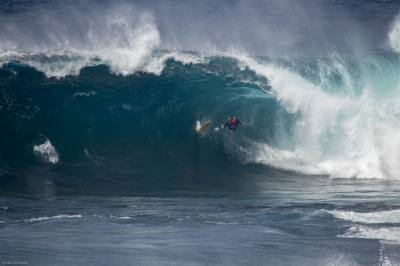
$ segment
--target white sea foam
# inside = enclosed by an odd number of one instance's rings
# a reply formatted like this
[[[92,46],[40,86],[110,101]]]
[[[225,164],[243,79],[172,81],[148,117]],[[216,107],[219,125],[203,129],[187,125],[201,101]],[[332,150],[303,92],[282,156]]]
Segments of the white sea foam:
[[[283,150],[276,148],[264,143],[255,143],[255,144],[249,160],[259,163],[270,165],[280,169],[293,171],[297,172],[301,172],[313,175],[322,173],[317,167],[310,164],[299,155],[294,152],[287,150]]]
[[[82,215],[66,215],[62,214],[64,215],[47,216],[37,217],[24,220],[26,222],[35,222],[47,220],[56,219],[65,219],[78,218],[82,218]]]
[[[397,243],[400,239],[400,227],[388,227],[374,228],[366,226],[362,226],[358,225],[357,226],[353,226],[348,229],[344,234],[340,235],[339,236],[339,237],[350,238],[356,238],[375,239],[391,241],[396,241]]]
[[[149,61],[154,49],[158,47],[160,42],[160,38],[159,33],[155,25],[152,21],[152,18],[148,16],[142,16],[138,25],[137,24],[133,30],[126,30],[125,27],[130,27],[125,22],[113,17],[110,22],[110,27],[123,27],[126,33],[126,39],[127,43],[124,45],[118,45],[117,41],[115,46],[109,46],[101,49],[97,52],[100,59],[111,67],[112,72],[123,75],[128,75],[133,73],[136,71],[144,69]]]
[[[205,133],[204,129],[201,128],[207,123],[210,123],[210,121],[203,121],[197,120],[195,125],[195,129],[197,133],[202,134],[204,135]]]
[[[142,70],[146,72],[151,73],[158,75],[160,75],[165,67],[165,63],[169,60],[171,59],[177,62],[179,62],[185,65],[205,63],[206,59],[200,55],[196,55],[192,53],[189,53],[173,51],[171,52],[167,52],[160,55],[154,56],[150,59],[148,63],[144,66]]]
[[[59,155],[55,148],[50,141],[50,140],[47,139],[44,143],[39,145],[35,145],[33,148],[34,153],[38,158],[47,163],[54,164],[58,163],[59,161]]]
[[[359,265],[353,257],[352,259],[352,256],[348,254],[339,252],[331,252],[333,253],[326,255],[328,256],[323,258],[315,265],[334,266],[355,266]]]
[[[339,211],[336,210],[328,212],[336,218],[357,223],[371,224],[388,223],[400,224],[400,210],[381,211],[377,212],[371,212],[365,213],[349,211]]]
[[[42,72],[48,77],[62,78],[69,75],[74,76],[79,75],[81,69],[88,66],[92,66],[97,63],[88,57],[81,56],[78,54],[74,55],[73,53],[67,50],[60,54],[53,54],[53,51],[45,51],[46,54],[40,54],[38,57],[34,54],[19,58],[19,61],[33,67],[37,70]]]
[[[122,219],[123,220],[130,219],[133,217],[125,216],[120,216],[110,215],[111,218]]]
[[[195,128],[196,132],[199,132],[201,128],[201,126],[202,126],[200,121],[198,119],[196,122]]]
[[[125,76],[139,72],[145,72],[157,75],[161,74],[165,67],[165,63],[170,59],[185,65],[205,63],[206,59],[202,56],[189,53],[173,51],[167,52],[153,52],[157,45],[146,44],[146,42],[150,42],[152,38],[156,39],[156,36],[142,36],[144,40],[137,40],[137,44],[132,44],[132,48],[120,48],[110,47],[95,51],[66,49],[61,51],[54,51],[50,50],[42,51],[38,54],[13,51],[7,51],[0,54],[0,67],[4,64],[14,60],[18,61],[33,67],[39,71],[43,72],[47,77],[62,78],[68,76],[77,76],[83,68],[103,64],[109,66],[112,73]],[[147,49],[141,49],[140,46],[147,47]]]
[[[348,74],[344,79],[345,93],[330,94],[320,85],[314,84],[293,71],[273,63],[260,61],[240,53],[236,52],[230,55],[238,59],[240,67],[250,69],[260,76],[267,78],[273,95],[289,113],[296,113],[297,123],[292,139],[295,144],[291,149],[283,151],[266,144],[255,143],[252,160],[281,168],[298,171],[309,174],[320,174],[343,178],[400,178],[400,162],[395,159],[400,157],[400,140],[398,133],[400,126],[400,122],[398,118],[400,114],[400,97],[395,91],[390,94],[382,96],[377,94],[376,88],[366,84],[362,93],[358,96],[353,92],[352,83]],[[341,72],[347,72],[342,67]]]
[[[375,239],[391,241],[400,241],[400,227],[393,225],[400,224],[400,210],[395,210],[372,212],[365,212],[365,213],[349,211],[343,211],[334,210],[327,212],[331,214],[336,218],[358,224],[350,227],[344,234],[339,235],[339,237],[352,238],[358,238]],[[384,224],[390,224],[393,226],[381,226]]]
[[[83,67],[101,64],[106,64],[110,69],[112,73],[125,76],[140,71],[157,74],[161,73],[167,60],[173,59],[184,64],[197,63],[201,58],[190,53],[170,52],[159,52],[161,41],[159,31],[152,13],[147,10],[140,9],[131,4],[125,3],[121,3],[110,6],[107,10],[100,9],[95,11],[91,10],[74,10],[72,19],[64,17],[53,10],[43,10],[44,16],[36,16],[33,24],[38,25],[41,31],[40,38],[30,35],[33,31],[22,32],[25,38],[20,38],[12,32],[4,31],[2,36],[6,36],[0,42],[0,66],[12,60],[17,60],[33,67],[51,77],[61,78],[70,75],[78,75]],[[14,25],[22,30],[31,27],[23,20],[11,20],[7,30]],[[73,23],[75,29],[71,30],[64,25]],[[72,22],[73,17],[79,18]]]

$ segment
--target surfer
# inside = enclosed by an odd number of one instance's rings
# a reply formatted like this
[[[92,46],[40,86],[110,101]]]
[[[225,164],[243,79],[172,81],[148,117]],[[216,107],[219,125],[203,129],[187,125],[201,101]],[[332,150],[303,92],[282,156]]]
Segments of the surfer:
[[[225,128],[226,127],[230,129],[228,130],[234,131],[236,130],[239,124],[241,124],[241,122],[235,117],[229,117],[228,122],[224,124],[221,125],[221,128]]]

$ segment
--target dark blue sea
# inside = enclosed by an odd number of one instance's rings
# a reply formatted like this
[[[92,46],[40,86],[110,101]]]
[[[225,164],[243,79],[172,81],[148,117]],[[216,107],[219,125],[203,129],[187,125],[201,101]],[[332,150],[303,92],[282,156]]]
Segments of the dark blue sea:
[[[88,1],[0,0],[0,265],[202,265],[400,265],[400,16],[400,1],[327,0],[177,1],[120,1],[92,0]],[[219,126],[235,115],[241,122],[235,132]],[[211,127],[204,131],[201,126],[211,123]]]

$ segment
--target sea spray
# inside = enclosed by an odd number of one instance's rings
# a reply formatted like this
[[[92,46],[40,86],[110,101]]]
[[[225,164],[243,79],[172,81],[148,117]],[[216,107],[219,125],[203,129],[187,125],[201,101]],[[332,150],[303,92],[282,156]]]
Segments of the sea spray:
[[[59,155],[55,148],[50,141],[50,140],[47,139],[44,143],[37,145],[36,144],[33,148],[34,154],[42,161],[51,164],[55,164],[59,162]]]

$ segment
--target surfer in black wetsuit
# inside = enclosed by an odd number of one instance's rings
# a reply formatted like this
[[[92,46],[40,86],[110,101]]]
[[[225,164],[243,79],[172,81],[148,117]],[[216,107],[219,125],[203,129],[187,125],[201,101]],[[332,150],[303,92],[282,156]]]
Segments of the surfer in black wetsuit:
[[[240,123],[241,125],[241,122],[235,117],[230,117],[227,123],[221,125],[222,129],[223,128],[227,127],[228,128],[232,131],[235,131],[237,128]]]

